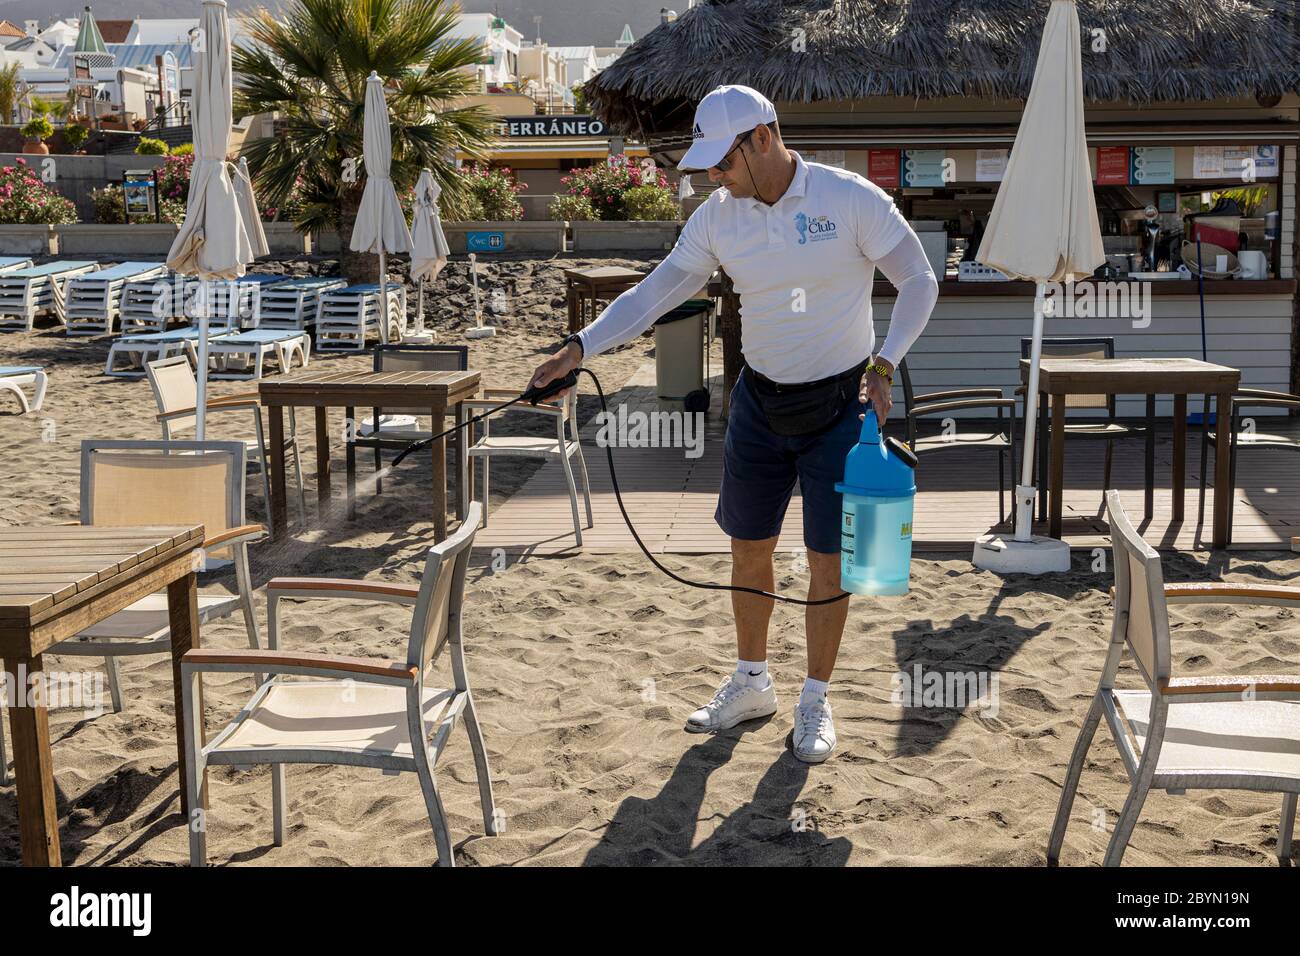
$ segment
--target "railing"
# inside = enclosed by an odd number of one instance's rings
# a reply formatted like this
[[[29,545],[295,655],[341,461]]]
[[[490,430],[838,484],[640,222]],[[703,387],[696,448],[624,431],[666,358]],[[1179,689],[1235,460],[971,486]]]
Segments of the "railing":
[[[155,112],[154,116],[144,128],[142,132],[156,131],[170,127],[186,125],[187,120],[184,110],[185,102],[181,100],[177,100],[161,110]]]

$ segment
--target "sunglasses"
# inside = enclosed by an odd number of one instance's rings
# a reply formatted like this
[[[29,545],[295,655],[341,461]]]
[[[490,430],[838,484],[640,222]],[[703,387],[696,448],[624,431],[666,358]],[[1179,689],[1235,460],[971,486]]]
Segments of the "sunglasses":
[[[712,168],[716,169],[720,172],[724,173],[729,171],[732,167],[733,163],[729,158],[733,152],[746,142],[752,135],[755,130],[750,130],[740,136],[736,143],[727,152]]]

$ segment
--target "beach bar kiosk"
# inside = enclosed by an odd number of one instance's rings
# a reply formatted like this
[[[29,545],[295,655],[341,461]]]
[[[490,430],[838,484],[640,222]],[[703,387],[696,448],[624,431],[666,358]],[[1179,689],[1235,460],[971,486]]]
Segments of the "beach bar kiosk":
[[[940,297],[928,330],[907,357],[914,386],[921,391],[996,385],[1009,397],[1020,381],[1021,340],[1030,334],[1034,284],[1009,281],[972,261],[999,187],[1034,70],[1041,30],[1050,5],[993,0],[977,5],[922,2],[903,4],[789,2],[778,7],[756,0],[700,4],[647,34],[587,85],[594,114],[646,143],[658,161],[674,165],[689,145],[694,104],[721,82],[752,85],[776,102],[785,143],[805,158],[857,172],[890,192],[919,235],[940,280]],[[1111,338],[1116,357],[1200,357],[1241,369],[1243,387],[1297,392],[1296,223],[1297,153],[1300,141],[1300,13],[1292,4],[1209,2],[1213,14],[1191,22],[1178,0],[1150,0],[1138,9],[1080,0],[1088,146],[1107,262],[1092,278],[1058,290],[1045,335]],[[876,277],[877,332],[884,334],[892,301],[888,284]],[[1144,417],[1144,396],[1120,396],[1118,416]],[[723,339],[738,332],[723,303]],[[729,343],[728,372],[738,369],[738,343]],[[1165,396],[1156,414],[1170,415],[1173,401]]]

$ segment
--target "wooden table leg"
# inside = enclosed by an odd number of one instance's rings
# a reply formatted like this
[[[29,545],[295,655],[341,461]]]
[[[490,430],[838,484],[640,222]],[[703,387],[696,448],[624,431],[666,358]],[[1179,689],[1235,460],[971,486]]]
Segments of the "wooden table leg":
[[[356,519],[356,448],[354,440],[346,440],[345,445],[345,477],[347,518],[351,521]],[[348,438],[355,439],[358,434],[358,425],[356,420],[354,407],[345,407],[345,427],[348,431]]]
[[[1062,530],[1063,477],[1065,425],[1065,394],[1054,394],[1052,399],[1051,446],[1050,450],[1049,537],[1060,539]]]
[[[1229,502],[1233,491],[1230,478],[1231,396],[1231,392],[1217,394],[1215,404],[1215,424],[1216,446],[1214,490],[1214,515],[1212,535],[1212,548],[1226,548],[1229,534]]]
[[[432,466],[432,490],[435,531],[435,543],[443,541],[447,536],[447,480],[446,457],[446,437],[441,437],[431,442]],[[432,407],[431,412],[431,422],[437,423],[445,420],[446,408]]]
[[[284,540],[288,537],[287,516],[287,491],[284,432],[284,410],[282,406],[274,405],[268,407],[270,427],[270,453],[272,461],[272,474],[270,478],[271,496],[270,509],[275,540]]]
[[[13,707],[9,709],[18,810],[22,863],[26,866],[61,866],[57,808],[54,785],[47,709],[44,693],[42,656],[32,658],[8,658],[5,662],[9,680],[15,682]],[[31,701],[38,706],[27,706],[30,681],[35,676],[39,690]]]
[[[1051,399],[1046,393],[1040,393],[1038,405],[1038,419],[1036,445],[1038,472],[1038,498],[1039,520],[1048,520],[1049,486],[1049,453],[1050,431],[1048,411]]]
[[[1146,423],[1144,473],[1144,514],[1147,521],[1152,520],[1154,511],[1154,472],[1155,450],[1155,396],[1149,393],[1146,397]]]
[[[186,754],[183,709],[181,661],[187,650],[200,647],[200,638],[197,595],[197,575],[190,573],[168,584],[167,590],[178,761],[180,803],[188,827],[193,823],[193,812],[207,809],[208,799],[206,768],[199,783],[201,808],[188,807]],[[202,728],[203,700],[201,675],[196,683],[194,703],[197,724]],[[200,728],[202,743],[207,741]]]
[[[1187,394],[1174,395],[1173,448],[1173,509],[1172,518],[1174,522],[1183,522],[1185,514],[1186,443],[1187,429]]]
[[[463,402],[456,402],[454,419],[457,427],[453,434],[453,458],[456,475],[457,501],[457,519],[464,522],[468,512],[469,502],[467,479],[467,449],[464,425],[466,416]]]
[[[568,329],[569,334],[573,334],[579,331],[576,290],[573,282],[570,278],[566,290],[566,298]]]
[[[318,406],[315,410],[315,426],[317,473],[318,514],[322,524],[326,522],[330,504],[331,492],[330,451],[327,416],[328,408]]]

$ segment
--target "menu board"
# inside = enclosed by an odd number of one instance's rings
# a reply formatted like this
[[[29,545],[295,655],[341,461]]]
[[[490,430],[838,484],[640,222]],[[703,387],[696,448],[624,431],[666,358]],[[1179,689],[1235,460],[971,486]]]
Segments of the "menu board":
[[[1195,146],[1193,161],[1193,176],[1198,179],[1240,179],[1247,181],[1263,178],[1273,178],[1279,176],[1279,146]],[[1253,176],[1250,164],[1253,160]]]
[[[911,187],[941,187],[945,185],[944,174],[944,167],[946,156],[945,149],[910,149],[903,151],[903,161],[902,166],[904,185]]]
[[[980,182],[1000,182],[1003,178],[1008,163],[1009,149],[976,149],[976,170],[975,181]]]
[[[1174,170],[1175,154],[1173,147],[1137,146],[1131,150],[1131,185],[1153,185],[1173,184],[1175,180]]]
[[[896,150],[881,150],[873,149],[868,151],[868,178],[875,184],[883,189],[895,189],[901,187],[900,160],[900,152]]]
[[[1120,146],[1103,146],[1097,148],[1097,167],[1096,184],[1101,185],[1128,185],[1130,174],[1130,159],[1128,147]]]

